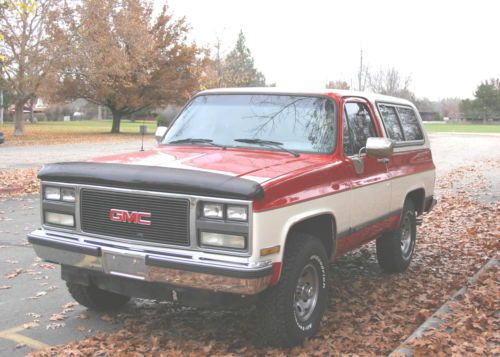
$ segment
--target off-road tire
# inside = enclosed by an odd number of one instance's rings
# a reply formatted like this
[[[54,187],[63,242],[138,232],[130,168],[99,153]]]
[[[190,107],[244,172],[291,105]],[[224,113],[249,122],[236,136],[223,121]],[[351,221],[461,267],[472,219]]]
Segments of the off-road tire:
[[[67,282],[66,285],[72,297],[80,304],[92,310],[103,311],[107,311],[116,310],[124,306],[130,299],[130,297],[100,289],[92,285],[87,286],[70,282]]]
[[[382,270],[388,273],[397,273],[404,272],[408,267],[412,259],[416,243],[416,212],[414,202],[410,199],[406,199],[403,208],[399,225],[397,229],[384,235],[376,241],[376,248],[378,263]],[[410,234],[410,242],[408,247],[404,248],[404,242],[406,234]]]
[[[293,233],[286,246],[281,275],[279,282],[264,292],[257,303],[256,316],[258,320],[258,328],[259,336],[264,344],[279,347],[290,347],[300,344],[307,338],[315,334],[319,327],[327,302],[328,283],[329,279],[328,275],[329,261],[323,244],[315,237],[301,233]],[[296,297],[299,279],[303,279],[304,269],[316,269],[318,278],[318,293],[315,305],[309,309],[311,316],[302,316],[307,320],[301,321],[296,312]]]

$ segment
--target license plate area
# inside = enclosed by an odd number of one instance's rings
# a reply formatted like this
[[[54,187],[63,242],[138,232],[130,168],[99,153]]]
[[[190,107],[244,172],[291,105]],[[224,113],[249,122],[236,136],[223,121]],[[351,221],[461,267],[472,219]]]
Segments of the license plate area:
[[[103,252],[103,267],[105,272],[109,274],[119,276],[136,279],[143,280],[145,279],[147,274],[146,269],[145,260],[144,256],[138,255],[117,254],[112,252]]]

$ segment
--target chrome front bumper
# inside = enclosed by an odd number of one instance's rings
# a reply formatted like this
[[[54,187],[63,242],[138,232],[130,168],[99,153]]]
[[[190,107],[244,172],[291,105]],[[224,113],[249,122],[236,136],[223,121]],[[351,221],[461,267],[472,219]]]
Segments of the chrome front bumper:
[[[106,274],[149,282],[165,283],[174,286],[202,289],[217,292],[225,292],[246,295],[256,294],[264,290],[270,283],[272,271],[272,265],[271,261],[254,263],[217,260],[208,255],[197,252],[181,251],[157,252],[144,245],[144,250],[138,251],[119,246],[114,242],[103,244],[96,242],[87,242],[91,238],[77,235],[57,232],[49,232],[43,229],[39,229],[29,234],[28,239],[39,257],[43,259],[54,263],[102,272]]]

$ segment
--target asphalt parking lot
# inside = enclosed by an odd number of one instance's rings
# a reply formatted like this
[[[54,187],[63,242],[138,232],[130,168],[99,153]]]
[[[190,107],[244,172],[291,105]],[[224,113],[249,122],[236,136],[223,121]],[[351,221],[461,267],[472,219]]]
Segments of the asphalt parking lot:
[[[139,151],[141,147],[141,141],[137,138],[130,138],[130,141],[124,142],[90,143],[62,144],[30,146],[14,146],[0,147],[0,154],[2,159],[0,161],[0,169],[9,169],[39,167],[46,163],[70,161],[79,161],[86,160],[93,157],[114,154],[136,151]],[[144,149],[152,148],[156,142],[154,138],[146,137],[144,143]]]
[[[89,312],[81,306],[74,303],[61,280],[59,267],[38,260],[26,239],[26,234],[39,225],[39,202],[37,196],[27,196],[20,198],[0,200],[0,311],[2,317],[0,321],[0,356],[22,356],[32,350],[83,338],[101,331],[110,331],[120,328],[109,315]],[[491,159],[500,159],[500,136],[451,135],[432,135],[432,141],[434,156],[439,176],[454,168]],[[485,173],[491,184],[489,199],[499,200],[499,172]],[[131,309],[141,301],[132,301],[126,309]],[[26,165],[37,166],[38,162],[34,164],[26,161]],[[77,153],[73,152],[73,159],[78,159]],[[40,154],[46,158],[51,155]],[[52,147],[49,152],[54,152]]]
[[[64,282],[60,280],[60,270],[58,266],[39,261],[25,238],[25,234],[39,225],[39,199],[34,196],[27,198],[7,200],[0,203],[0,308],[2,319],[0,326],[0,356],[23,356],[30,350],[81,338],[99,331],[107,331],[117,327],[107,321],[105,315],[89,312],[81,306],[73,302],[65,287]]]

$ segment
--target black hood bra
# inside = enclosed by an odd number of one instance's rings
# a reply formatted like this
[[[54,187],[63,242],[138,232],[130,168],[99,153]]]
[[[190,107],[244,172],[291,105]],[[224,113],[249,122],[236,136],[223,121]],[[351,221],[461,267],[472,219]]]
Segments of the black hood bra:
[[[69,162],[65,163],[57,163],[44,165],[38,174],[38,178],[44,181],[93,185],[173,193],[247,200],[256,199],[263,197],[264,191],[259,183],[246,179],[217,173],[177,168],[170,168],[151,166],[107,163],[78,162]]]

